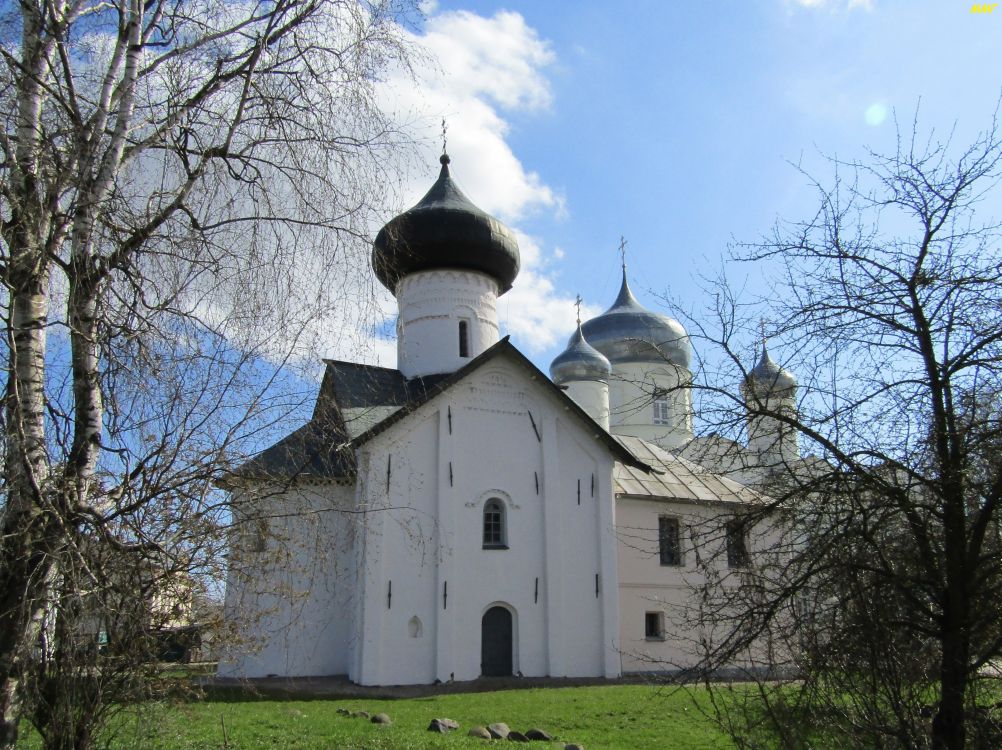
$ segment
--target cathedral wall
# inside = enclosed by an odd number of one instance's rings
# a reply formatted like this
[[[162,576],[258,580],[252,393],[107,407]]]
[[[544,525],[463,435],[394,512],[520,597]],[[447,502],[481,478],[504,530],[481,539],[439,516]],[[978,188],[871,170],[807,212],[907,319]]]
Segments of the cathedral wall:
[[[398,369],[408,378],[455,371],[498,341],[499,333],[496,308],[498,291],[497,282],[488,275],[472,271],[450,270],[434,270],[410,274],[401,279],[395,291],[399,312],[397,336],[398,354]],[[460,336],[466,337],[465,351],[461,351]]]
[[[352,630],[351,611],[356,584],[352,556],[355,534],[353,514],[343,512],[350,509],[354,492],[351,486],[328,485],[302,488],[269,488],[260,486],[234,494],[236,514],[230,551],[225,606],[227,620],[235,629],[233,642],[219,664],[219,675],[225,677],[302,676],[344,674],[347,670],[346,653]]]
[[[564,649],[562,674],[568,676],[606,675],[605,655],[616,633],[605,631],[611,627],[604,616],[609,593],[615,596],[616,575],[604,567],[603,550],[612,546],[611,502],[600,476],[603,467],[585,444],[590,439],[567,420],[557,420],[560,480],[557,495],[547,497],[547,502],[556,506],[560,520],[559,526],[562,546],[562,586],[559,605],[562,611],[561,629],[578,641],[575,647]]]
[[[623,672],[674,671],[694,665],[700,657],[700,639],[715,637],[712,628],[701,627],[698,621],[701,589],[705,586],[707,569],[711,570],[718,586],[736,585],[746,566],[731,566],[727,553],[726,522],[740,515],[740,506],[722,503],[704,504],[657,499],[620,498],[616,504],[619,568],[620,640]],[[744,534],[750,566],[770,565],[770,551],[776,548],[777,530],[761,523]],[[678,524],[678,558],[662,560],[661,518]],[[651,631],[648,615],[659,618],[660,630]]]
[[[359,561],[363,587],[357,628],[362,647],[348,675],[360,684],[404,684],[433,682],[434,676],[436,612],[434,603],[438,563],[437,537],[438,451],[438,412],[426,409],[388,431],[384,439],[378,439],[364,449],[366,471],[359,488],[360,507],[363,511],[365,542]]]
[[[528,676],[601,675],[609,673],[607,644],[618,636],[615,584],[607,587],[602,581],[615,581],[615,543],[612,535],[611,456],[576,419],[568,418],[559,399],[529,381],[525,369],[501,359],[486,366],[375,438],[364,450],[366,469],[365,503],[374,510],[385,507],[366,528],[361,652],[357,656],[351,678],[366,685],[477,679],[482,672],[483,615],[494,606],[509,611],[512,621],[512,672]],[[488,545],[484,529],[486,504],[497,503],[504,511],[504,537]],[[413,638],[413,617],[421,619],[422,637]],[[387,585],[392,580],[392,606],[386,606]],[[595,574],[600,576],[599,597],[595,593]],[[591,476],[596,475],[595,496],[591,489]],[[386,465],[392,468],[387,490]]]
[[[691,375],[685,370],[666,363],[624,362],[613,363],[612,374],[609,384],[610,418],[611,431],[615,434],[638,437],[655,443],[669,449],[687,443],[692,437]],[[654,402],[656,398],[668,401],[668,415],[663,424],[655,424]]]

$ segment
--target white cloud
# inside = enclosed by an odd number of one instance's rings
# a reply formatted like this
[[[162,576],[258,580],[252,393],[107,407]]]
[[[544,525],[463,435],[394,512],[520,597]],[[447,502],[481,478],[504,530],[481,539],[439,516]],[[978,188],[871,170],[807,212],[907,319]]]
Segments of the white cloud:
[[[499,300],[498,313],[503,333],[510,333],[515,344],[529,353],[539,353],[570,335],[575,319],[573,296],[557,293],[551,262],[564,256],[558,247],[548,253],[538,242],[517,230],[517,221],[542,210],[561,217],[565,212],[563,198],[517,158],[506,140],[511,128],[505,116],[513,112],[535,112],[549,107],[553,101],[544,69],[555,60],[547,43],[516,13],[502,11],[488,18],[461,10],[430,16],[425,34],[412,36],[414,44],[426,53],[429,63],[416,71],[418,85],[403,71],[386,82],[383,95],[387,108],[413,123],[414,134],[426,143],[417,168],[400,191],[410,206],[424,194],[437,174],[441,144],[440,121],[445,116],[452,177],[472,201],[516,230],[521,251],[521,270],[511,290]],[[376,339],[365,360],[387,366],[395,365],[395,345],[388,339]],[[380,305],[386,322],[395,316],[395,301],[388,295],[381,295]],[[583,308],[586,318],[600,311]]]
[[[549,106],[551,99],[549,85],[542,71],[555,59],[547,44],[516,13],[500,12],[489,18],[463,11],[448,12],[429,18],[425,35],[411,37],[416,47],[425,53],[427,63],[415,72],[416,81],[404,70],[388,80],[383,90],[384,105],[400,118],[411,120],[415,136],[427,144],[420,161],[429,166],[417,172],[402,192],[414,202],[425,192],[437,168],[437,155],[441,146],[440,123],[444,117],[448,125],[448,144],[454,178],[478,206],[510,223],[534,211],[547,210],[563,213],[563,200],[534,172],[525,169],[506,141],[510,127],[502,112],[533,111]]]
[[[575,298],[558,293],[538,244],[532,237],[519,233],[518,238],[523,262],[522,269],[512,289],[499,300],[498,313],[502,329],[511,335],[515,344],[531,354],[540,353],[568,338],[576,325]],[[582,304],[581,319],[586,320],[602,312],[602,308]]]
[[[436,55],[451,93],[461,97],[487,97],[506,109],[538,109],[547,107],[551,100],[549,85],[540,70],[555,60],[549,47],[518,13],[502,11],[490,18],[485,18],[466,11],[457,11],[430,17],[422,43]]]

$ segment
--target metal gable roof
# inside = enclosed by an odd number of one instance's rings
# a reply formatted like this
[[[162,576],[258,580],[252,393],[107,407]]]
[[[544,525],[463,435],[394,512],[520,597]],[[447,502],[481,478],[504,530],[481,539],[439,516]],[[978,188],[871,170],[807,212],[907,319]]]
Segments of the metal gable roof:
[[[641,460],[653,468],[653,472],[641,473],[626,464],[617,464],[614,473],[614,492],[618,495],[642,498],[672,499],[693,502],[755,503],[761,500],[759,493],[737,482],[714,473],[690,461],[678,457],[654,444],[635,437],[618,436],[614,438]]]

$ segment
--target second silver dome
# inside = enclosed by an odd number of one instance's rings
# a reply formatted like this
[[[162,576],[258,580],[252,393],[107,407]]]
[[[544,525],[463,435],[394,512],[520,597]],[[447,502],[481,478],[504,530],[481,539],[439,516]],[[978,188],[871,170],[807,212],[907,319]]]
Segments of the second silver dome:
[[[573,381],[593,380],[608,381],[611,371],[610,362],[605,356],[589,344],[583,336],[580,322],[577,328],[569,340],[567,348],[552,361],[550,368],[551,378],[558,386]]]

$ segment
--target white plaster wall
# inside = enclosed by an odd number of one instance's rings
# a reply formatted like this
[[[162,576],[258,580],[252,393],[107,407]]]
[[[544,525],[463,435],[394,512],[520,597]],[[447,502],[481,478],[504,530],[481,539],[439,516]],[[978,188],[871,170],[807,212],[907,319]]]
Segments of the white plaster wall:
[[[727,568],[723,523],[741,510],[739,506],[723,504],[700,504],[657,499],[620,498],[616,505],[619,569],[620,640],[623,672],[669,671],[692,666],[700,656],[700,639],[708,635],[713,638],[712,629],[699,626],[697,614],[699,594],[706,581],[705,571],[697,566],[697,555],[713,571],[721,586],[738,585],[740,572]],[[659,516],[677,517],[680,521],[683,564],[679,566],[660,565],[659,544]],[[760,524],[748,534],[749,550],[755,566],[768,563],[777,540],[776,529]],[[645,612],[664,612],[665,640],[648,640],[645,635]]]
[[[271,675],[306,676],[346,673],[356,582],[352,559],[355,534],[354,515],[349,512],[354,492],[351,486],[326,485],[318,487],[277,489],[260,486],[236,494],[233,505],[239,509],[230,551],[224,613],[233,630],[233,640],[226,645],[217,673],[225,677],[259,677]],[[265,549],[256,548],[260,539]]]
[[[482,613],[497,603],[514,614],[514,670],[527,675],[618,675],[618,657],[611,646],[618,637],[615,542],[612,531],[611,456],[592,437],[593,431],[567,416],[560,401],[513,362],[498,359],[375,438],[365,450],[366,480],[360,491],[368,508],[386,507],[365,529],[363,634],[351,677],[365,685],[476,679],[480,674]],[[508,550],[482,549],[483,506],[491,496],[500,499],[506,508]],[[415,613],[422,619],[424,644],[413,644],[404,625]],[[393,607],[386,608],[385,593],[387,581],[393,580]],[[389,492],[385,491],[387,460],[391,467]],[[595,573],[600,574],[600,596],[595,597]],[[596,497],[591,496],[591,475],[596,475]],[[577,498],[577,479],[582,480],[581,505]]]
[[[488,275],[472,271],[436,270],[409,274],[400,280],[395,291],[399,313],[397,336],[398,350],[398,369],[408,378],[454,371],[500,340],[496,308],[498,292],[497,282]],[[468,321],[469,357],[459,357],[459,320]]]
[[[693,664],[695,657],[694,639],[698,643],[697,629],[683,626],[693,594],[705,579],[696,566],[696,554],[687,528],[707,521],[724,509],[710,510],[689,504],[619,498],[616,508],[616,518],[619,540],[620,640],[624,672],[668,670]],[[661,566],[659,552],[659,519],[662,515],[680,518],[683,555],[683,566]],[[645,613],[649,611],[660,611],[665,613],[666,637],[665,641],[647,640],[645,636]],[[709,550],[700,550],[703,556],[708,558],[712,554]]]
[[[363,620],[360,626],[360,641],[364,647],[359,662],[348,674],[362,684],[406,684],[431,682],[434,678],[435,648],[435,590],[438,566],[436,507],[437,497],[438,411],[427,411],[412,416],[405,428],[393,430],[384,440],[375,441],[364,449],[367,471],[360,481],[360,499],[365,539],[364,554],[359,564],[364,578]],[[420,623],[420,632],[413,635],[409,625],[412,619]]]
[[[613,364],[609,387],[610,419],[611,431],[615,434],[638,437],[655,443],[669,449],[685,444],[692,439],[691,374],[684,369],[664,363],[626,362]],[[670,413],[669,424],[655,426],[653,407],[654,393],[659,390],[666,392]]]
[[[609,387],[607,382],[595,380],[581,380],[566,382],[566,393],[571,398],[605,430],[609,430]]]
[[[558,495],[548,499],[559,507],[563,563],[563,582],[559,604],[568,641],[563,645],[562,676],[616,675],[607,674],[606,651],[614,648],[615,625],[605,608],[609,603],[615,609],[616,580],[615,566],[610,570],[603,554],[613,536],[611,504],[599,476],[600,466],[583,441],[588,439],[580,430],[573,430],[567,420],[559,420],[557,426],[560,464]]]

